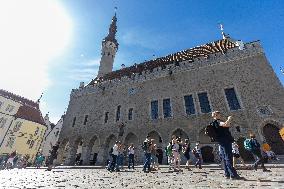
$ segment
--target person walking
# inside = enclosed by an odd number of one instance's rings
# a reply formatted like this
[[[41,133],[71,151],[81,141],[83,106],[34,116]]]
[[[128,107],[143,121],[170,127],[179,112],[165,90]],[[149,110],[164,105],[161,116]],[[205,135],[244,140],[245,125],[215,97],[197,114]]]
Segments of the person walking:
[[[143,171],[146,173],[150,172],[151,158],[151,154],[150,143],[151,145],[150,137],[148,134],[145,140],[142,145],[142,148],[144,152],[145,157],[145,161],[143,167]]]
[[[233,158],[232,147],[233,138],[229,130],[230,125],[232,120],[232,116],[229,116],[226,121],[221,120],[221,113],[218,111],[213,111],[212,114],[213,122],[211,122],[210,126],[211,126],[215,129],[216,133],[216,141],[220,146],[220,152],[223,163],[223,168],[225,173],[225,177],[237,180],[243,179],[244,178],[240,177],[233,166],[233,161],[232,163]]]
[[[134,145],[135,144],[131,143],[128,149],[128,168],[129,170],[132,164],[132,169],[134,169],[134,153],[135,155]]]
[[[181,171],[180,166],[180,152],[179,154],[180,150],[179,148],[180,146],[178,140],[175,138],[173,138],[172,143],[173,160],[174,167],[174,171],[177,172]]]
[[[196,169],[198,165],[199,170],[200,169],[202,169],[202,156],[200,147],[199,143],[196,143],[196,145],[192,151],[192,152],[196,158],[197,160],[195,164]]]
[[[117,140],[112,148],[111,152],[112,160],[110,164],[110,165],[107,170],[111,172],[113,172],[116,166],[118,153],[119,153],[118,150],[120,144],[119,140],[118,142]],[[115,170],[118,171],[120,170]]]
[[[35,164],[36,168],[39,169],[42,165],[45,159],[45,158],[42,153],[42,151],[40,148],[39,152],[36,157]]]
[[[190,170],[189,171],[191,170],[189,166],[190,164],[190,149],[191,151],[190,146],[190,144],[189,139],[185,139],[185,143],[184,143],[182,151],[186,159],[186,169]]]
[[[57,152],[59,148],[60,142],[56,142],[56,143],[53,147],[52,143],[50,143],[51,149],[50,155],[48,161],[48,166],[47,171],[51,171],[53,166],[54,166],[54,162],[57,158]]]
[[[6,163],[6,167],[5,165],[6,169],[12,169],[14,165],[14,160],[17,155],[17,151],[16,150],[14,151],[10,154]]]
[[[171,171],[173,167],[173,158],[172,147],[172,143],[171,140],[166,148],[166,154],[169,167],[169,171]]]
[[[256,171],[257,169],[259,164],[261,164],[261,169],[262,167],[263,172],[269,172],[264,165],[264,159],[261,153],[261,149],[260,145],[256,139],[255,135],[254,134],[250,134],[250,141],[249,141],[251,148],[251,150],[250,150],[253,155],[255,159],[255,161],[253,165],[253,167]]]
[[[244,161],[240,155],[239,151],[239,147],[237,143],[236,142],[235,140],[232,144],[233,161],[233,167],[236,168],[236,164],[238,159],[242,164],[244,167],[247,167],[245,163],[244,162]]]

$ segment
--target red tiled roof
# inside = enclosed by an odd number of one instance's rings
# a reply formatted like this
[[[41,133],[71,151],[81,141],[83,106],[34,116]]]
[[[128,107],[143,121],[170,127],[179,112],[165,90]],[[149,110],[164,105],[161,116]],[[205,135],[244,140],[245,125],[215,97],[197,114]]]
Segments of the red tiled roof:
[[[203,57],[208,58],[209,55],[212,54],[220,52],[224,54],[228,49],[235,48],[236,46],[234,42],[233,42],[229,39],[223,39],[221,40],[220,40],[209,43],[189,49],[185,50],[172,54],[152,60],[148,61],[125,68],[111,72],[106,74],[102,77],[98,78],[98,77],[93,80],[88,84],[90,85],[94,85],[96,81],[97,82],[109,80],[111,80],[125,76],[131,77],[134,73],[140,73],[143,71],[148,70],[152,71],[155,68],[160,67],[165,68],[166,65],[175,63],[176,65],[180,62],[185,61],[194,62],[194,59],[199,57]]]
[[[17,112],[15,116],[18,118],[21,118],[27,120],[44,125],[46,125],[43,118],[41,113],[40,110],[34,107],[29,106],[25,105],[24,105],[20,107]]]
[[[39,108],[39,104],[33,101],[20,96],[14,94],[10,92],[0,89],[0,96],[2,96],[4,97],[15,101],[21,103],[21,105],[16,114],[14,115],[18,118],[21,118],[38,123],[44,125],[46,125],[43,118]]]

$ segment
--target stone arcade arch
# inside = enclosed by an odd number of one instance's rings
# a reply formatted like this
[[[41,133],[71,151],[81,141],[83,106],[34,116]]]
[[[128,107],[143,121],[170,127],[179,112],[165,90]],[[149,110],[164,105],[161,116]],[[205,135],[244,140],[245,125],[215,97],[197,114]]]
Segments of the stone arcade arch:
[[[148,134],[152,140],[153,139],[154,139],[154,143],[156,144],[158,148],[163,148],[163,141],[161,135],[156,131],[152,131],[148,133]]]
[[[81,159],[82,150],[82,146],[83,142],[82,137],[76,137],[78,138],[74,141],[70,141],[70,146],[67,158],[65,160],[64,164],[70,165],[74,165],[75,163],[79,164]]]
[[[203,144],[211,144],[212,143],[210,137],[208,137],[205,133],[205,128],[204,128],[200,130],[199,133],[199,137],[198,138],[200,143]]]
[[[93,136],[87,145],[83,147],[83,164],[85,165],[89,165],[89,164],[93,165],[97,162],[97,158],[99,154],[99,144],[100,144],[99,140],[97,136]]]
[[[201,151],[202,157],[204,163],[214,163],[214,160],[213,147],[211,146],[206,145],[206,146],[201,147]]]
[[[109,154],[110,149],[112,148],[115,143],[117,139],[117,137],[113,134],[112,134],[108,137],[107,138],[104,144],[104,148],[102,149],[104,149],[103,156],[103,162],[101,163],[106,164],[107,164],[107,160],[110,159]]]
[[[177,128],[172,134],[170,137],[172,137],[172,135],[175,135],[177,137],[182,137],[180,138],[184,140],[185,139],[189,139],[189,138],[186,132],[183,130],[179,128]]]
[[[130,132],[131,133],[128,133],[124,140],[124,143],[127,149],[129,147],[131,143],[133,143],[135,150],[135,163],[140,162],[138,163],[142,163],[144,155],[143,157],[143,151],[141,147],[141,143],[140,145],[138,138],[134,133]],[[123,161],[126,163],[128,162],[128,158],[127,156],[127,161]]]
[[[271,150],[275,152],[277,154],[283,155],[284,153],[284,142],[281,137],[279,132],[280,130],[276,125],[269,123],[263,127],[263,134],[266,141],[271,147]]]

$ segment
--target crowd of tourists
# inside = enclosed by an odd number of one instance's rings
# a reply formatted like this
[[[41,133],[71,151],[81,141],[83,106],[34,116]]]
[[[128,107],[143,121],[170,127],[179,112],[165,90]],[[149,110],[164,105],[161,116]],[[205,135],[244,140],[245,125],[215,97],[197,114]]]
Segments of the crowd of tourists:
[[[59,146],[59,142],[57,142],[54,146],[51,144],[50,156],[46,157],[42,154],[42,150],[40,149],[35,158],[34,161],[31,160],[29,156],[30,155],[22,155],[18,154],[16,150],[11,153],[6,155],[0,156],[0,169],[7,169],[20,168],[24,168],[32,166],[39,168],[43,166],[47,166],[48,167],[47,170],[51,170],[55,163],[54,161],[55,161],[57,157],[57,153]]]
[[[270,146],[266,142],[261,146],[253,133],[244,141],[244,148],[254,156],[255,160],[254,164],[250,167],[246,165],[240,154],[239,146],[232,136],[229,129],[232,120],[232,116],[229,116],[226,120],[222,120],[220,111],[214,111],[212,114],[213,121],[207,126],[205,133],[211,138],[212,142],[217,143],[218,152],[214,155],[218,154],[221,165],[224,170],[225,178],[236,179],[244,179],[236,172],[236,167],[238,160],[242,164],[244,168],[258,169],[258,165],[261,165],[262,170],[265,172],[269,171],[264,165],[266,159],[277,159],[275,155],[271,150]],[[185,160],[186,158],[185,169],[191,171],[190,164],[197,169],[202,169],[202,163],[203,161],[200,144],[197,142],[191,150],[191,145],[189,139],[183,139],[174,135],[173,135],[170,142],[165,149],[169,171],[178,172],[183,171],[181,168],[181,160],[183,155]],[[111,172],[116,171],[120,171],[123,167],[123,162],[126,151],[128,154],[128,169],[134,169],[135,162],[134,160],[136,148],[131,143],[127,149],[120,141],[116,141],[109,153],[111,157],[108,163],[107,169]],[[157,148],[156,141],[148,135],[141,146],[141,147],[144,152],[144,160],[143,171],[147,173],[152,171],[156,171],[160,169],[160,165],[164,158]]]

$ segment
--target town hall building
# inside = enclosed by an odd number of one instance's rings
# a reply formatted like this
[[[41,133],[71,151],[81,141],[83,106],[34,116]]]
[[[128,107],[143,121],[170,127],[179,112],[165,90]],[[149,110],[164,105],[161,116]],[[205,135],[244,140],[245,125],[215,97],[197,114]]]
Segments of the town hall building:
[[[103,39],[100,65],[97,77],[85,85],[81,83],[79,88],[73,89],[70,95],[69,105],[65,116],[63,126],[59,136],[60,146],[58,159],[60,163],[73,165],[79,158],[85,166],[91,163],[104,164],[109,157],[109,150],[117,140],[122,141],[126,146],[133,142],[136,149],[136,161],[141,162],[144,158],[141,145],[147,135],[152,137],[162,153],[173,135],[179,136],[183,139],[188,138],[193,146],[196,141],[200,143],[207,162],[212,161],[212,152],[215,147],[204,133],[204,129],[211,120],[211,111],[220,110],[225,117],[233,115],[233,121],[230,129],[236,141],[241,145],[244,139],[251,133],[256,134],[258,140],[268,142],[276,154],[284,154],[284,144],[278,131],[284,126],[284,92],[283,87],[273,70],[265,55],[264,50],[259,41],[248,42],[236,41],[223,33],[222,39],[192,48],[187,49],[117,70],[113,70],[115,55],[119,48],[119,44],[116,38],[117,26],[117,18],[115,14],[110,26],[108,35]],[[241,149],[241,153],[245,155],[245,151]]]

